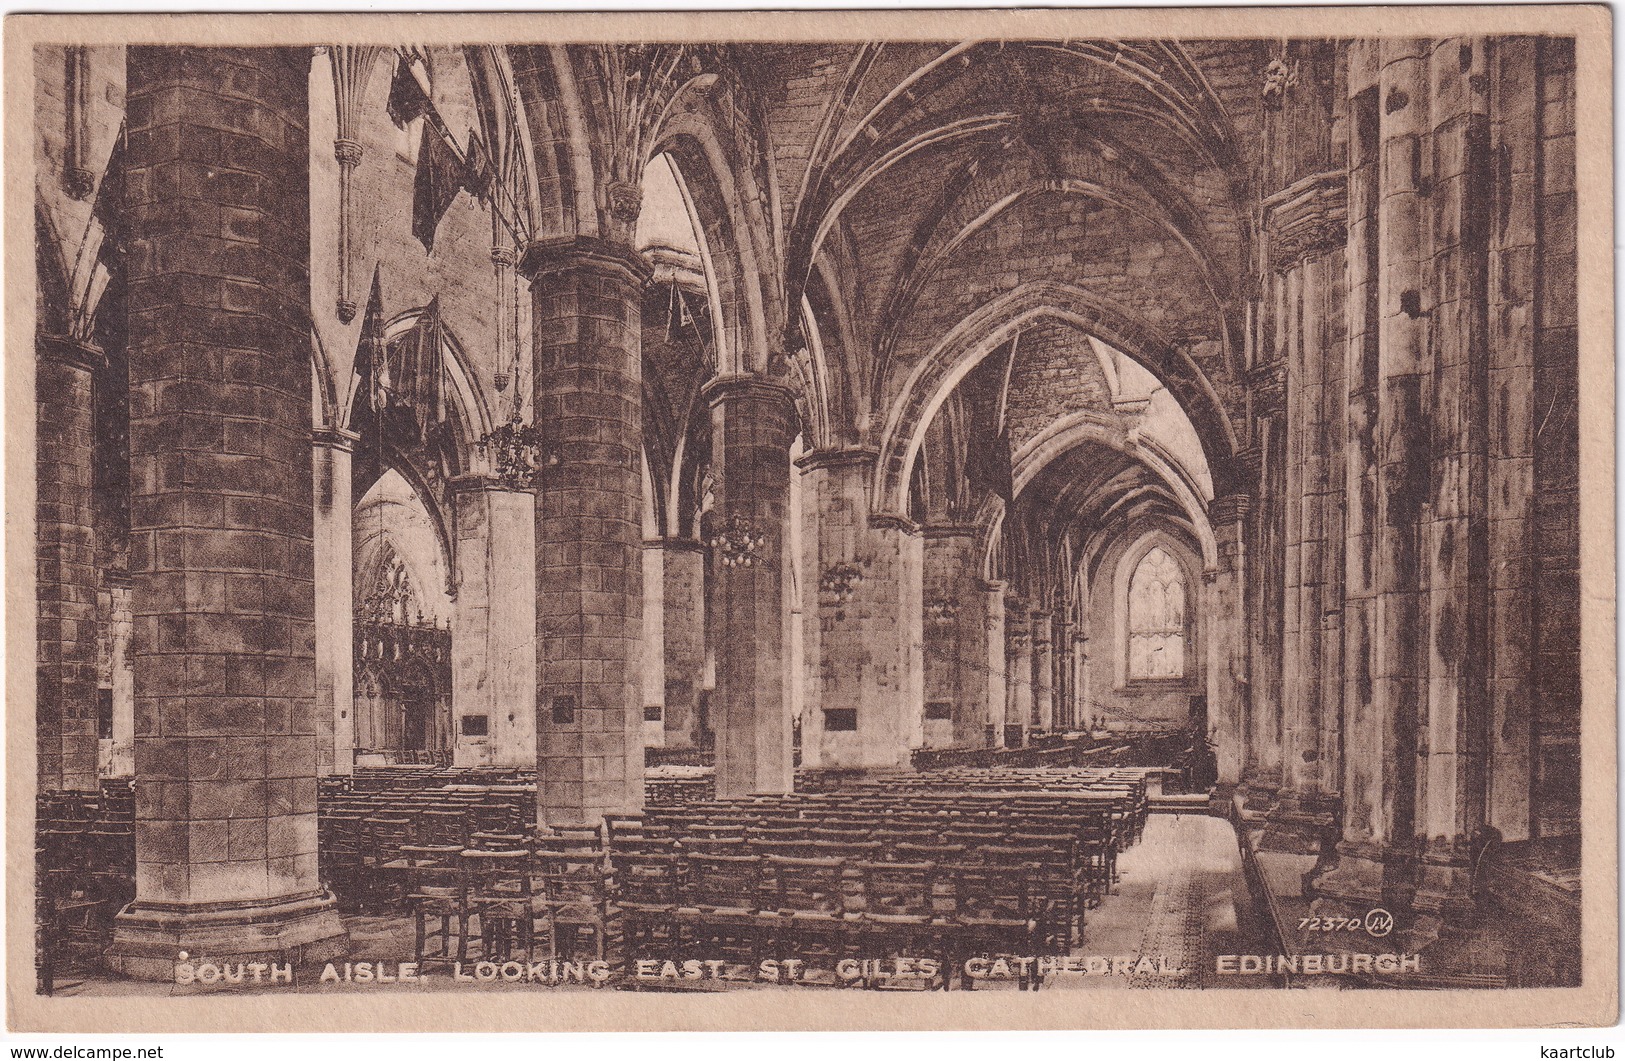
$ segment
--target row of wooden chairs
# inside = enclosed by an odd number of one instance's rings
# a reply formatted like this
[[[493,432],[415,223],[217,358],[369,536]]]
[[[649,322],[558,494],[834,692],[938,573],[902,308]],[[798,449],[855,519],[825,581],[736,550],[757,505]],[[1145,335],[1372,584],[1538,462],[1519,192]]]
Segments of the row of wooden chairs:
[[[1075,830],[1081,842],[1106,844],[1115,853],[1133,842],[1138,827],[1139,811],[1115,801],[954,798],[949,800],[900,802],[872,805],[816,803],[761,805],[717,805],[681,810],[647,809],[641,817],[610,821],[611,829],[656,830],[681,838],[690,836],[723,837],[748,835],[764,839],[904,840],[914,842],[944,842],[1039,829]]]
[[[948,990],[963,959],[977,955],[1034,955],[1065,952],[1076,937],[1071,882],[1043,849],[958,851],[954,861],[881,861],[859,858],[684,852],[676,854],[612,850],[613,894],[628,963],[645,956],[716,957],[755,968],[763,959],[791,955],[815,966],[831,967],[842,958],[936,958],[939,987]]]
[[[614,822],[610,835],[611,852],[663,855],[691,854],[772,856],[819,859],[838,858],[879,862],[938,861],[1002,861],[1014,864],[1040,859],[1054,866],[1057,877],[1069,882],[1063,905],[1076,939],[1083,926],[1084,911],[1099,905],[1115,882],[1116,860],[1107,822],[1103,817],[1081,823],[1065,819],[1026,818],[1018,822],[950,823],[946,826],[891,823],[873,829],[849,823],[836,825],[803,824],[791,826],[695,824],[681,833],[656,823],[634,828],[627,821]]]
[[[606,959],[614,919],[609,901],[609,881],[603,849],[590,843],[561,837],[549,837],[510,847],[493,846],[463,849],[436,845],[405,845],[379,870],[400,876],[403,898],[414,922],[415,959],[424,967],[478,959],[501,962],[516,961]]]

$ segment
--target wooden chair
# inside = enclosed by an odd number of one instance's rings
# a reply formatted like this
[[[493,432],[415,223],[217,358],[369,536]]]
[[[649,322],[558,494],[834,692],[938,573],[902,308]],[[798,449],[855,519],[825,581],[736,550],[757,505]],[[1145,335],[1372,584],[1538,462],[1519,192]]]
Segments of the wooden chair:
[[[713,837],[702,835],[685,836],[679,843],[683,851],[690,853],[700,853],[718,855],[739,855],[748,854],[752,849],[752,845],[743,837]]]
[[[865,956],[886,956],[936,957],[940,964],[941,972],[940,987],[947,989],[950,978],[949,922],[940,906],[936,880],[938,872],[936,865],[930,862],[868,861],[856,863],[853,867],[861,883],[861,907],[859,915],[862,935],[860,950]]]
[[[399,876],[388,870],[389,864],[398,860],[402,847],[415,845],[421,832],[413,817],[390,814],[364,818],[360,862],[355,870],[357,883],[356,898],[358,906],[365,911],[386,908],[402,899]]]
[[[603,847],[605,834],[603,828],[597,825],[553,825],[540,830],[538,834],[539,839],[548,842],[560,842],[578,847]]]
[[[534,958],[535,930],[531,851],[522,848],[503,850],[466,849],[459,855],[468,880],[470,913],[479,920],[482,957],[494,961],[522,958],[528,962]]]
[[[875,841],[853,842],[818,841],[812,841],[807,845],[814,857],[838,858],[856,861],[877,860],[882,858],[882,845]]]
[[[417,815],[419,842],[432,845],[457,845],[464,848],[470,846],[471,828],[471,814],[466,810],[440,807],[422,810]]]
[[[845,862],[832,858],[806,858],[769,855],[764,858],[764,875],[772,880],[768,891],[777,910],[763,909],[761,921],[765,942],[786,948],[791,955],[830,965],[852,951],[858,935],[859,924],[855,915],[849,917],[846,909]]]
[[[398,854],[407,862],[407,901],[414,923],[415,959],[422,968],[466,961],[470,914],[469,877],[457,848],[406,845]],[[431,951],[428,945],[433,940],[437,946]]]
[[[534,843],[533,838],[522,833],[508,832],[474,832],[470,834],[468,847],[475,850],[492,850],[509,851],[529,848]]]
[[[1081,927],[1080,889],[1066,837],[1047,838],[1049,843],[1032,842],[1038,838],[1013,833],[1006,844],[981,849],[982,860],[991,865],[1002,865],[1010,872],[1024,876],[1031,890],[1035,916],[1039,923],[1039,945],[1044,953],[1066,953]]]
[[[687,952],[696,957],[721,957],[753,964],[758,960],[763,933],[760,905],[761,881],[764,863],[760,855],[684,853],[684,870],[676,918]]]
[[[970,956],[1031,956],[1039,953],[1039,906],[1029,881],[1020,873],[1012,873],[1007,865],[982,862],[962,862],[945,868],[946,880],[952,887],[954,913],[950,937],[953,965],[962,969],[963,960]],[[1020,989],[1037,988],[1035,969],[1019,982]]]
[[[590,955],[599,960],[605,959],[612,918],[609,903],[609,879],[603,850],[570,843],[549,843],[541,841],[534,856],[538,889],[533,904],[534,925],[537,932],[545,934],[549,959],[576,960],[584,936],[590,937]]]
[[[668,841],[669,850],[657,852],[618,848],[611,852],[613,904],[619,915],[624,958],[632,962],[660,946],[668,948],[668,953],[676,953],[681,947],[677,918],[681,881],[682,857]]]

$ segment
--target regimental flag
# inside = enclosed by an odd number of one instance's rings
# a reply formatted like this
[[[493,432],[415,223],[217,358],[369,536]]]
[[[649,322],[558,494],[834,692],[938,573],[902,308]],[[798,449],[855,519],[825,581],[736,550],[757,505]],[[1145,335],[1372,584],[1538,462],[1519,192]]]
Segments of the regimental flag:
[[[101,224],[104,234],[101,254],[110,255],[124,251],[125,227],[123,223],[125,152],[126,133],[122,127],[116,138],[92,205],[92,217]]]
[[[411,340],[406,350],[407,364],[403,371],[406,392],[402,401],[412,407],[415,416],[418,439],[430,440],[432,426],[446,422],[446,412],[443,380],[444,370],[441,354],[442,328],[437,295],[418,320]]]
[[[443,216],[467,182],[464,161],[455,153],[433,121],[425,121],[418,159],[414,190],[412,227],[414,236],[432,253],[436,229]]]
[[[375,270],[364,316],[354,367],[359,379],[360,390],[368,397],[368,406],[376,414],[388,407],[393,384],[383,334],[381,282],[379,267],[375,265]]]
[[[383,339],[383,311],[379,269],[376,265],[353,364],[357,379],[357,397],[349,426],[361,436],[361,442],[357,450],[358,474],[370,467],[374,476],[382,472],[381,455],[383,431],[390,399],[392,380]]]
[[[463,186],[470,194],[483,202],[491,196],[495,177],[495,166],[487,148],[477,131],[470,129],[468,136],[467,158],[464,165]]]
[[[433,106],[425,86],[419,79],[413,68],[413,63],[402,55],[397,62],[386,107],[388,115],[397,127],[404,129],[410,122],[426,115]]]

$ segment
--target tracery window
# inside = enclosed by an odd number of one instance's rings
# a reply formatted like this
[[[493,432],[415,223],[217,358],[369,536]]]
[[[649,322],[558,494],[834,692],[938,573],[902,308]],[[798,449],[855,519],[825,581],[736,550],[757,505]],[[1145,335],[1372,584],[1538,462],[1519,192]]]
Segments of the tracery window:
[[[1127,609],[1128,627],[1128,677],[1132,680],[1179,679],[1185,675],[1186,621],[1186,587],[1183,569],[1166,550],[1158,546],[1148,551],[1135,567],[1128,589]]]

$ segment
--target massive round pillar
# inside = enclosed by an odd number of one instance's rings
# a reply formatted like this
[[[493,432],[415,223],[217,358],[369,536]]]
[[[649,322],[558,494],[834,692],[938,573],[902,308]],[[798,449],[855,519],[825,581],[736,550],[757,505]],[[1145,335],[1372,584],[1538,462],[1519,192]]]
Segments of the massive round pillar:
[[[168,979],[180,950],[217,960],[320,960],[343,947],[343,929],[317,865],[314,568],[310,423],[308,50],[131,47],[127,53],[131,510],[131,567],[136,711],[136,899],[118,918],[109,963],[128,976]]]
[[[531,243],[519,267],[532,284],[536,421],[544,433],[548,468],[535,505],[538,807],[543,824],[592,823],[608,814],[639,810],[643,801],[642,689],[641,304],[646,272],[640,259],[623,244],[576,238]]]
[[[790,447],[800,428],[793,392],[774,382],[747,375],[717,378],[705,388],[712,413],[712,463],[715,497],[713,550],[716,647],[715,686],[709,717],[715,734],[716,792],[724,798],[752,793],[786,793],[793,789],[792,724],[789,696],[789,582],[792,559],[789,553]]]

